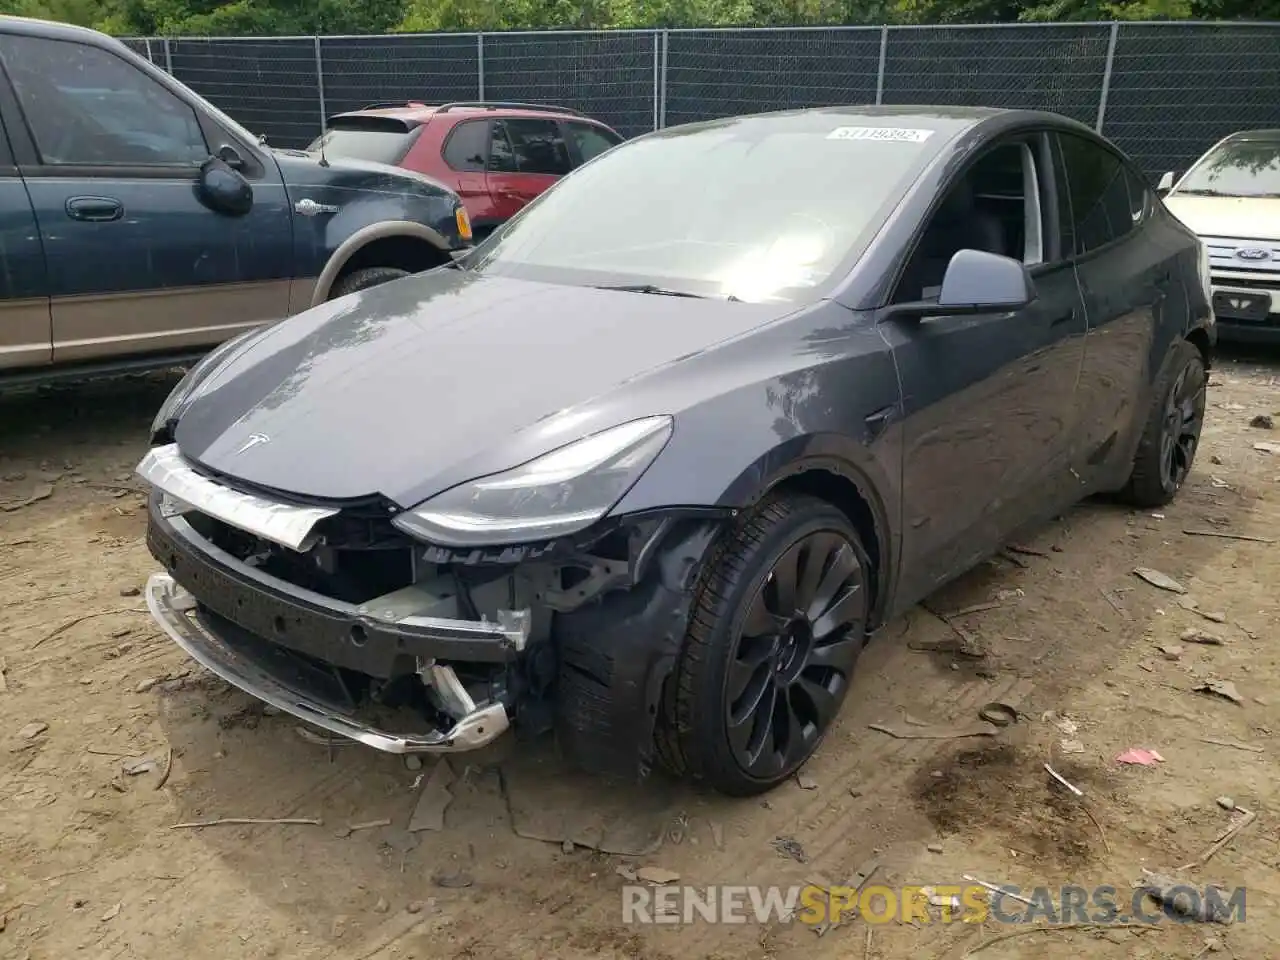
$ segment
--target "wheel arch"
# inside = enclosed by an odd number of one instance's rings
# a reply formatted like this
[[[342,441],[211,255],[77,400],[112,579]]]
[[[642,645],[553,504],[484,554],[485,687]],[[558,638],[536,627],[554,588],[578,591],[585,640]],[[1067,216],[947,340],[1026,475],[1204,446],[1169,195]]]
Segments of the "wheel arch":
[[[1211,369],[1213,362],[1213,346],[1210,336],[1204,327],[1195,327],[1190,330],[1185,339],[1194,345],[1200,353],[1206,370]]]
[[[363,251],[375,249],[377,244],[389,241],[406,241],[413,244],[423,245],[438,252],[442,264],[448,257],[449,245],[441,234],[428,226],[411,221],[392,220],[371,224],[356,231],[341,244],[328,259],[315,285],[312,296],[310,306],[314,307],[327,300],[335,283],[350,264],[359,263],[358,258]],[[383,265],[394,266],[398,264],[376,264],[370,263],[365,266]]]
[[[757,466],[737,479],[726,496],[737,510],[750,510],[768,497],[791,493],[811,495],[830,503],[844,513],[862,540],[872,564],[871,579],[873,598],[870,625],[878,627],[890,606],[897,556],[890,511],[884,493],[888,481],[873,479],[875,459],[871,451],[860,444],[856,445],[856,460],[845,451],[838,453],[828,448],[838,441],[834,438],[806,437],[808,450],[787,457],[785,451],[794,441],[785,445],[765,459],[785,458],[781,464],[762,473]],[[753,475],[758,478],[752,491],[743,490]]]

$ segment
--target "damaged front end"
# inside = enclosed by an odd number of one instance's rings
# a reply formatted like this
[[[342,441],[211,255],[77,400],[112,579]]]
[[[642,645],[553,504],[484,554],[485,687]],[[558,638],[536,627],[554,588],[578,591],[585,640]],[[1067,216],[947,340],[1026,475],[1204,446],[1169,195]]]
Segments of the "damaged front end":
[[[200,664],[259,699],[332,733],[393,753],[467,752],[491,743],[511,727],[530,736],[556,728],[568,753],[587,769],[646,773],[662,685],[682,644],[699,569],[725,515],[717,510],[684,510],[601,521],[579,534],[519,546],[450,548],[430,544],[393,522],[400,511],[381,500],[335,505],[287,503],[198,472],[172,444],[151,449],[137,471],[151,486],[148,549],[165,568],[147,582],[147,606],[164,631]]]

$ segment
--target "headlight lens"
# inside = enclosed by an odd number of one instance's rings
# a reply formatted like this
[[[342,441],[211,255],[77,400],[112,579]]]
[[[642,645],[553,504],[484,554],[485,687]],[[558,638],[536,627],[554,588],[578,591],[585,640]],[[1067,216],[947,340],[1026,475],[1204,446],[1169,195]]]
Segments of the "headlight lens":
[[[240,334],[220,344],[193,365],[173,389],[161,406],[152,422],[151,433],[153,437],[181,415],[185,408],[197,394],[195,388],[216,366],[249,337],[258,332],[258,328]]]
[[[498,545],[550,539],[574,533],[599,520],[622,498],[664,448],[674,428],[671,416],[658,416],[632,421],[578,440],[511,470],[456,486],[395,518],[394,524],[411,535],[440,545],[462,547]]]

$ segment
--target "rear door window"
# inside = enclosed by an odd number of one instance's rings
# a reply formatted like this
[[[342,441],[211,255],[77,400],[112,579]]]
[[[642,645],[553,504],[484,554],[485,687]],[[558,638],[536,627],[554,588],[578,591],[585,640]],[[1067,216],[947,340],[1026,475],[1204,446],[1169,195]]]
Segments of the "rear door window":
[[[1086,254],[1129,233],[1137,222],[1132,218],[1127,170],[1121,159],[1102,146],[1084,138],[1060,133],[1059,138],[1070,194],[1075,253]]]
[[[485,170],[489,143],[489,123],[483,120],[461,122],[450,132],[445,144],[443,154],[446,164],[454,170],[462,172],[481,172]]]
[[[394,118],[370,117],[353,117],[332,119],[325,134],[313,142],[307,150],[316,151],[323,149],[326,155],[396,165],[403,159],[419,132],[419,127]]]

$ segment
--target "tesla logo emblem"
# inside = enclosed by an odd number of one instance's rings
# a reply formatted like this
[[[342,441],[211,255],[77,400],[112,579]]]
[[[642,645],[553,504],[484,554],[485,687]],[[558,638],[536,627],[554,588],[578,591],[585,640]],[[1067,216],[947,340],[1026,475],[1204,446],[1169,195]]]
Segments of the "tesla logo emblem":
[[[266,434],[255,433],[250,435],[244,443],[235,451],[235,455],[239,455],[256,446],[267,443],[270,439]]]
[[[1236,253],[1237,258],[1245,260],[1256,261],[1266,260],[1271,258],[1270,250],[1258,248],[1239,249]]]

